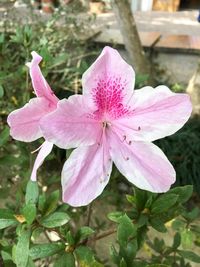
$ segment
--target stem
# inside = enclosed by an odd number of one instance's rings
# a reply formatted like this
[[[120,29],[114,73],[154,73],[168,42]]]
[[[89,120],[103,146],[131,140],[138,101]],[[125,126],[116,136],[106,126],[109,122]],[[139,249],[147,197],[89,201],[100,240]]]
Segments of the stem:
[[[101,233],[102,234],[97,235],[93,238],[89,239],[92,241],[96,241],[106,237],[118,231],[117,230],[115,227],[114,229],[110,229]]]
[[[90,227],[88,226],[90,226],[90,222],[92,213],[92,203],[88,206],[87,211],[87,215],[86,226]]]

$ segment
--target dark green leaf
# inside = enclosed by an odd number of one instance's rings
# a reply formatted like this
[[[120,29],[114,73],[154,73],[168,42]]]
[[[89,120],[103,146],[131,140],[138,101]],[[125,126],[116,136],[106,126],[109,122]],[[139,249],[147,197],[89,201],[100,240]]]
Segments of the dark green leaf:
[[[186,185],[184,186],[176,187],[170,190],[170,194],[171,193],[178,195],[178,202],[180,203],[184,203],[188,201],[192,195],[193,191],[193,186],[191,185]]]
[[[1,130],[0,137],[0,146],[2,146],[8,141],[9,137],[9,133],[10,131],[8,126],[5,126],[3,130],[2,132]]]
[[[85,239],[89,236],[93,234],[94,232],[94,230],[89,227],[85,226],[83,227],[81,227],[78,231],[75,237],[76,242],[78,242]]]
[[[157,218],[152,218],[150,221],[151,226],[156,230],[163,233],[167,232],[167,229],[162,221]]]
[[[1,99],[4,95],[4,89],[2,85],[0,85],[0,97]]]
[[[70,231],[68,231],[66,235],[66,239],[69,245],[74,245],[75,243],[75,239]]]
[[[37,182],[34,182],[30,180],[27,185],[26,190],[25,200],[26,204],[31,203],[36,204],[38,200],[39,192],[38,186]]]
[[[183,216],[184,217],[188,220],[192,221],[193,220],[197,219],[199,215],[200,211],[200,209],[197,207],[195,207],[192,211],[188,212],[185,212],[182,214]]]
[[[11,211],[4,209],[0,209],[0,229],[3,229],[9,226],[17,224],[17,220],[15,219],[14,215]]]
[[[172,247],[175,249],[176,249],[180,246],[181,242],[181,238],[180,233],[177,232],[174,237],[174,239]]]
[[[29,254],[30,256],[33,260],[48,257],[54,255],[59,252],[63,250],[64,250],[65,246],[63,244],[59,244],[50,243],[46,244],[42,244],[34,245],[34,246],[30,248]]]
[[[53,212],[57,207],[60,196],[60,194],[59,190],[55,190],[57,191],[52,192],[48,197],[45,202],[44,207],[44,214],[47,215]]]
[[[172,267],[170,265],[162,264],[150,264],[152,265],[147,265],[147,267]]]
[[[77,257],[78,262],[80,266],[89,267],[103,267],[103,265],[101,263],[97,262],[91,249],[87,247],[79,246],[81,247],[76,248],[75,253]]]
[[[151,210],[151,212],[155,214],[160,213],[166,212],[169,209],[177,202],[178,196],[175,194],[170,194],[172,193],[168,194],[167,193],[165,194],[164,194],[160,196],[156,199],[152,205]]]
[[[143,210],[145,206],[147,199],[147,192],[145,190],[141,190],[141,189],[135,187],[134,190],[135,199],[136,205],[138,210]]]
[[[121,217],[117,232],[118,240],[121,246],[127,246],[128,240],[136,236],[136,228],[129,217],[125,214],[125,215]]]
[[[123,257],[120,262],[120,267],[128,267],[125,260],[124,259]]]
[[[54,267],[75,267],[75,260],[73,254],[69,253],[66,253],[64,254],[57,259],[54,264]]]
[[[18,239],[18,240],[15,251],[15,262],[17,266],[18,267],[25,267],[27,265],[29,254],[29,250],[30,234],[30,230],[22,230]]]
[[[178,251],[177,251],[179,255],[186,259],[190,260],[196,263],[200,263],[200,256],[195,253],[191,251],[184,250],[180,250]]]
[[[27,224],[31,225],[33,221],[34,221],[36,216],[36,212],[37,212],[35,204],[28,202],[30,203],[27,203],[23,209],[23,212],[22,213],[26,220]]]
[[[46,217],[43,218],[40,223],[41,223],[41,225],[48,228],[52,228],[61,226],[67,223],[70,219],[70,218],[67,213],[61,212],[56,212],[52,214],[51,214]]]

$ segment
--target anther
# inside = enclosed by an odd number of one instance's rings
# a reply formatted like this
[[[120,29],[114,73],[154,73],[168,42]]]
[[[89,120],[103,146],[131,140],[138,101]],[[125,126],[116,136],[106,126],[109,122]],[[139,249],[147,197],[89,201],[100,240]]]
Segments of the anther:
[[[140,125],[139,127],[138,125],[138,131],[142,130],[141,129]]]
[[[129,141],[128,144],[131,145],[132,143],[132,141]]]
[[[129,157],[126,157],[127,162],[129,159]]]

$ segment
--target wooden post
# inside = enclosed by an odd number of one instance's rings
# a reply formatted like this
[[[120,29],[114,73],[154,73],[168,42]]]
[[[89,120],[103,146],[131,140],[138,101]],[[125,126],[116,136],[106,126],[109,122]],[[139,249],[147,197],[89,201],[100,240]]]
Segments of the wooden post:
[[[136,25],[131,9],[130,5],[128,0],[112,0],[113,5],[114,9],[120,28],[123,38],[126,49],[128,51],[131,63],[136,71],[137,74],[150,74],[151,72],[150,63],[147,58],[141,44]]]

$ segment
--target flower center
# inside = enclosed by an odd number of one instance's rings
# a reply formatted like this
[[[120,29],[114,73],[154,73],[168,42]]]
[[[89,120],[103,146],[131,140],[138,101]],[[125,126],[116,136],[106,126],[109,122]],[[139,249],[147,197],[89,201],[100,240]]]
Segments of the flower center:
[[[108,121],[104,121],[102,122],[103,128],[107,128],[111,126],[111,123]]]

